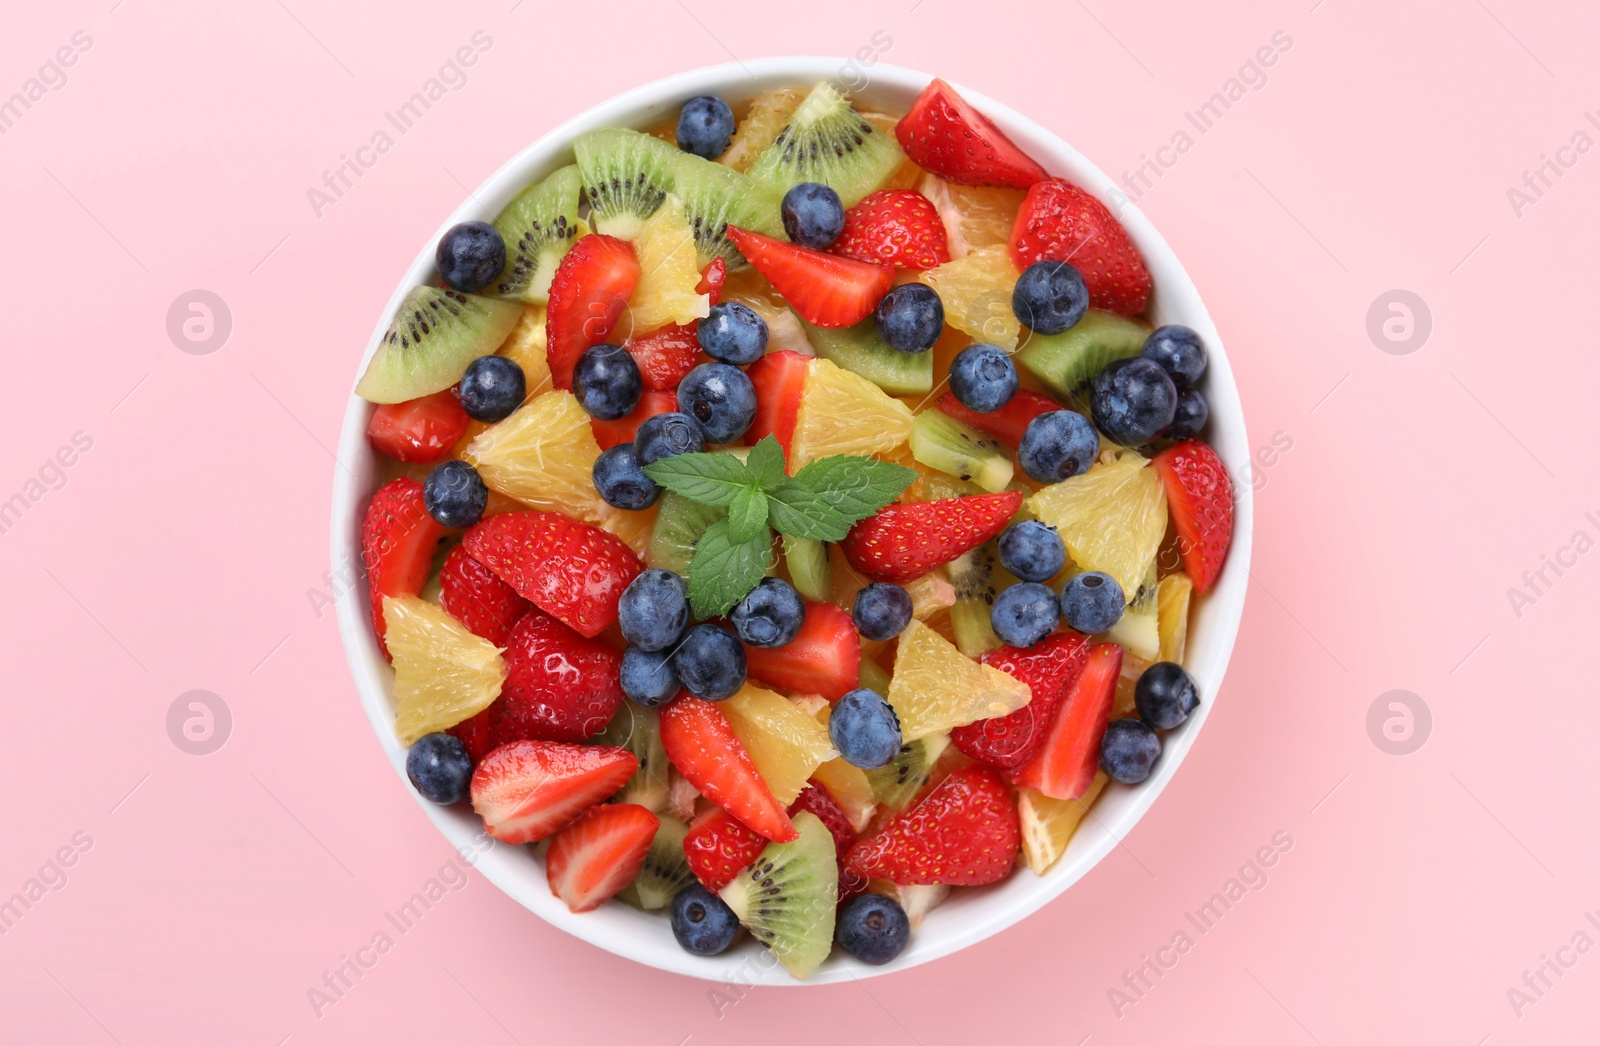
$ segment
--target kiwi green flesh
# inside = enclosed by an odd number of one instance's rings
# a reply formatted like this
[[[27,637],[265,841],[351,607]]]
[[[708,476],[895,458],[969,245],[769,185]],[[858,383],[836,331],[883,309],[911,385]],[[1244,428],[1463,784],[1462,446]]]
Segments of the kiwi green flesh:
[[[922,464],[959,479],[972,482],[990,493],[1004,491],[1012,479],[1014,467],[1009,454],[997,441],[935,409],[928,409],[916,415],[909,444],[914,459]]]
[[[615,896],[624,902],[646,911],[656,910],[666,907],[677,892],[695,879],[685,855],[684,844],[687,828],[685,824],[669,816],[663,816],[640,870],[633,881]]]
[[[807,337],[817,356],[824,358],[871,381],[890,395],[918,395],[930,392],[933,384],[933,354],[929,352],[910,354],[900,352],[887,345],[878,335],[875,320],[870,317],[856,325],[844,328],[821,328],[802,321]]]
[[[780,963],[797,979],[807,979],[830,953],[833,941],[838,884],[838,868],[833,835],[815,815],[803,811],[793,818],[799,837],[787,843],[770,843],[751,865],[720,891],[720,896],[755,938],[768,946]]]
[[[891,680],[890,674],[871,658],[863,654],[860,663],[858,678],[858,686],[873,690],[881,696],[886,696]]]
[[[606,728],[595,740],[599,743],[623,748],[636,755],[639,765],[634,774],[615,797],[617,801],[640,805],[658,814],[667,807],[669,791],[669,764],[661,739],[658,712],[625,699]]]
[[[782,546],[784,559],[792,584],[805,599],[815,601],[827,601],[831,593],[831,572],[826,545],[819,541],[783,535]]]
[[[548,293],[557,265],[577,236],[581,179],[577,165],[567,165],[523,191],[496,217],[493,224],[504,240],[507,254],[506,266],[489,289],[496,297],[511,298],[535,304],[548,302]]]
[[[949,743],[949,734],[940,733],[922,737],[902,746],[900,753],[886,766],[865,773],[879,802],[893,810],[903,809],[917,794],[926,782],[935,764]]]
[[[398,403],[437,392],[456,384],[473,358],[495,353],[522,314],[522,304],[434,287],[417,287],[404,298],[355,390],[357,395],[373,403]]]
[[[1020,364],[1059,397],[1065,399],[1075,398],[1082,387],[1109,363],[1117,359],[1139,355],[1149,330],[1141,324],[1109,312],[1089,310],[1075,326],[1060,334],[1050,335],[1032,334],[1017,357]]]
[[[1012,577],[999,566],[995,541],[990,541],[964,554],[945,567],[946,573],[956,593],[956,600],[950,609],[951,627],[957,647],[968,657],[976,657],[1003,645],[994,632],[990,621],[993,602],[1000,588]]]
[[[649,567],[671,570],[681,575],[686,575],[697,543],[708,527],[726,515],[726,508],[716,508],[698,503],[671,491],[662,494],[646,557]]]
[[[770,189],[725,166],[689,153],[679,153],[674,162],[674,193],[682,203],[695,238],[699,265],[703,267],[719,257],[731,271],[747,268],[749,264],[725,234],[729,225],[775,237],[783,236],[780,212],[781,196]]]
[[[590,206],[592,223],[598,232],[623,238],[633,237],[643,222],[659,208],[673,188],[673,174],[679,151],[665,141],[640,132],[622,128],[606,128],[579,135],[573,145],[584,191]]]
[[[894,137],[873,127],[832,85],[824,81],[810,92],[787,125],[756,159],[749,172],[752,179],[770,187],[779,195],[801,182],[822,182],[837,191],[845,208],[852,207],[868,194],[883,186],[906,159]]]
[[[1134,655],[1145,660],[1155,660],[1159,654],[1159,634],[1157,588],[1158,582],[1156,564],[1153,560],[1147,569],[1145,579],[1136,593],[1127,593],[1129,601],[1122,616],[1106,634],[1108,639],[1119,644]]]

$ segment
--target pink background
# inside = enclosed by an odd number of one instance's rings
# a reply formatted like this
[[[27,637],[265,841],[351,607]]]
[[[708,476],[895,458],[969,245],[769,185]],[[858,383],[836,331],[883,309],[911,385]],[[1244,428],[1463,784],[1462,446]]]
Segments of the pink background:
[[[0,899],[22,889],[76,837],[73,864],[0,940],[0,1008],[7,1041],[83,1043],[554,1042],[971,1042],[1002,1032],[1054,1042],[1573,1042],[1600,1021],[1600,955],[1559,952],[1576,963],[1519,1014],[1507,992],[1583,930],[1600,902],[1593,672],[1577,687],[1564,662],[1592,654],[1600,556],[1577,555],[1517,613],[1506,592],[1582,532],[1600,538],[1591,406],[1600,368],[1562,306],[1592,300],[1600,157],[1563,152],[1564,176],[1519,216],[1506,191],[1581,130],[1600,96],[1591,50],[1600,21],[1568,4],[1465,0],[1188,3],[816,2],[757,19],[737,0],[631,4],[627,18],[592,5],[352,3],[97,0],[14,9],[0,38],[0,99],[17,90],[81,30],[74,65],[0,137],[9,308],[0,497],[40,495],[0,540],[7,661]],[[1229,345],[1256,444],[1293,443],[1258,475],[1255,580],[1223,700],[1175,784],[1120,848],[1066,895],[1022,924],[952,958],[867,984],[709,996],[707,984],[631,965],[547,927],[473,873],[319,1018],[306,995],[452,856],[384,762],[354,695],[324,590],[332,447],[356,361],[402,270],[444,215],[505,159],[559,121],[626,88],[691,67],[779,53],[853,54],[877,35],[882,61],[939,72],[1012,104],[1118,175],[1186,129],[1197,140],[1139,201],[1189,267]],[[493,41],[466,79],[318,218],[305,193],[480,29]],[[191,756],[168,737],[167,708],[196,688],[220,695],[233,721],[221,751]],[[210,355],[180,352],[165,319],[176,297],[198,287],[222,296],[232,335]],[[1410,691],[1431,713],[1431,735],[1409,756],[1385,753],[1368,732],[1368,707],[1390,690]],[[1203,937],[1186,919],[1280,831],[1294,840],[1267,878]],[[1432,336],[1408,355],[1368,333],[1368,308],[1396,287],[1427,302]],[[1185,120],[1281,29],[1294,42],[1204,136]],[[1196,946],[1120,1016],[1107,991],[1182,929]]]

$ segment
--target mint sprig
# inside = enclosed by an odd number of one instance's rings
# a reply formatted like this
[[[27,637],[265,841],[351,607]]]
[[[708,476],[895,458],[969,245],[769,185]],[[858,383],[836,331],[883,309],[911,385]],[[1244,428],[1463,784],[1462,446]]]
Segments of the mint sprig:
[[[896,499],[917,477],[913,469],[865,457],[838,455],[814,461],[792,476],[786,476],[782,447],[769,435],[752,447],[745,462],[726,452],[686,453],[648,464],[643,471],[660,486],[708,506],[728,509],[728,516],[709,527],[698,542],[689,566],[688,589],[693,610],[701,618],[720,616],[737,604],[774,565],[772,529],[793,537],[824,541],[841,541],[855,523],[870,516]]]

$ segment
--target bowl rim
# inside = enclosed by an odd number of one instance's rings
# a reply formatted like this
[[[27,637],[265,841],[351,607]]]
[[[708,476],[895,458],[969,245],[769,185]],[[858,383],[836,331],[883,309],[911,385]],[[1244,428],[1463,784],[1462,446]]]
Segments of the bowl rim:
[[[648,966],[709,981],[798,986],[837,983],[898,972],[958,951],[1014,925],[1065,892],[1109,854],[1148,811],[1177,772],[1216,703],[1240,625],[1248,585],[1254,493],[1238,472],[1250,462],[1250,446],[1238,389],[1222,342],[1191,279],[1165,240],[1112,179],[1055,133],[976,90],[946,81],[1031,155],[1110,205],[1150,267],[1156,288],[1150,311],[1198,330],[1211,353],[1206,385],[1211,412],[1210,441],[1230,467],[1235,497],[1234,542],[1217,584],[1192,611],[1186,666],[1207,698],[1184,726],[1166,735],[1164,753],[1150,779],[1133,790],[1110,785],[1055,866],[1042,878],[1021,867],[1004,882],[964,892],[961,902],[935,908],[894,963],[875,967],[836,953],[807,981],[796,981],[780,969],[765,949],[748,943],[711,959],[683,952],[661,924],[665,916],[612,904],[577,916],[549,892],[542,866],[521,848],[489,840],[470,807],[439,807],[405,787],[448,841],[494,885],[545,921],[593,945]],[[570,159],[572,137],[596,127],[637,125],[647,114],[701,94],[753,94],[767,86],[839,80],[854,66],[869,81],[850,92],[869,101],[886,92],[909,100],[936,78],[924,72],[880,62],[863,67],[833,56],[753,58],[674,74],[626,91],[555,126],[512,157],[462,202],[424,244],[382,312],[351,383],[363,372],[403,296],[433,275],[435,242],[450,225],[474,218],[488,219],[522,187]],[[361,574],[360,525],[363,507],[374,485],[375,456],[364,436],[372,407],[352,392],[345,410],[336,457],[331,517],[331,550],[334,567]],[[374,640],[364,582],[349,587],[336,603],[340,637],[359,697],[381,748],[403,783],[406,750],[394,737],[389,668]]]

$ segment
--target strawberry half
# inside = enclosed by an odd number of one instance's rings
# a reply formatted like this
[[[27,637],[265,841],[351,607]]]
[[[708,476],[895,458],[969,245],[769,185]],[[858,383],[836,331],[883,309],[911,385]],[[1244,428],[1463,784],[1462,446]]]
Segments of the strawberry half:
[[[1032,788],[1049,797],[1062,800],[1079,798],[1090,787],[1098,767],[1101,739],[1108,724],[1123,659],[1123,649],[1116,644],[1102,643],[1090,648],[1081,671],[1067,687],[1058,713],[1038,753],[1011,776],[1015,784]]]
[[[898,189],[874,192],[846,212],[843,230],[829,249],[834,253],[861,261],[888,264],[901,268],[917,270],[931,269],[950,261],[947,232],[937,208],[922,194],[913,190]]]
[[[514,626],[533,606],[491,571],[471,558],[459,544],[447,556],[440,572],[440,606],[474,633],[504,648]]]
[[[551,838],[546,857],[548,883],[552,892],[563,900],[574,913],[592,910],[627,886],[638,875],[660,823],[659,817],[644,807],[633,803],[595,805]]]
[[[944,81],[936,78],[915,100],[909,112],[896,125],[896,136],[907,156],[924,169],[956,184],[998,186],[1024,189],[1048,177],[1048,173]]]
[[[899,582],[914,579],[955,559],[1000,533],[1021,505],[1023,496],[1019,490],[926,502],[891,505],[855,525],[840,546],[853,566],[877,579]]]
[[[390,481],[375,492],[368,504],[362,526],[362,559],[368,578],[372,616],[379,645],[387,658],[388,652],[384,643],[385,625],[382,603],[384,596],[418,595],[429,576],[434,550],[446,531],[428,514],[423,501],[423,486],[417,479],[402,477]]]
[[[1019,270],[1045,258],[1069,262],[1080,271],[1090,295],[1090,307],[1132,317],[1145,311],[1153,284],[1141,255],[1117,220],[1102,202],[1071,182],[1058,178],[1040,182],[1031,187],[1020,209],[1010,239],[1010,253]]]
[[[653,391],[673,390],[697,363],[701,352],[695,325],[668,325],[646,335],[629,339],[623,346],[633,359],[640,372],[641,383],[646,395]]]
[[[1196,593],[1204,593],[1213,585],[1224,563],[1231,543],[1234,509],[1231,482],[1226,467],[1212,447],[1202,441],[1191,440],[1179,443],[1156,455],[1152,462],[1163,482],[1184,568],[1194,583]]]
[[[471,527],[462,541],[469,555],[511,585],[520,595],[590,639],[616,621],[617,604],[623,590],[644,568],[624,541],[597,528],[556,513],[521,511],[495,515]]]
[[[610,746],[569,744],[524,740],[496,748],[481,761],[474,772],[470,785],[471,801],[491,837],[507,843],[530,843],[545,839],[578,817],[583,811],[616,793],[638,768],[638,757],[624,749]]]
[[[866,878],[887,878],[900,885],[929,884],[972,886],[996,882],[1010,874],[1018,851],[1020,838],[1018,814],[1010,793],[995,771],[977,766],[954,770],[920,800],[884,824],[877,833],[853,846],[848,858],[847,870]]]
[[[643,391],[634,410],[620,419],[610,421],[591,417],[590,424],[601,450],[634,440],[639,427],[649,418],[658,414],[679,410],[675,392],[663,390]]]
[[[1072,631],[1059,631],[1029,648],[1003,647],[982,656],[980,660],[1028,684],[1033,696],[1027,705],[1005,716],[982,720],[952,729],[951,736],[954,747],[965,755],[1003,770],[1015,770],[1030,761],[1044,744],[1064,694],[1082,670],[1086,656],[1084,638]]]
[[[776,648],[745,647],[748,676],[793,693],[818,694],[833,702],[858,685],[860,664],[860,640],[851,616],[836,605],[809,601],[805,605],[805,618],[799,631],[790,643]]]
[[[710,891],[717,892],[751,864],[768,844],[768,840],[719,807],[712,807],[694,819],[685,835],[684,849],[687,862],[698,880]]]
[[[547,359],[556,389],[571,390],[574,364],[585,349],[604,342],[618,321],[640,277],[640,267],[631,244],[613,237],[593,233],[580,238],[559,262],[551,284],[547,314]]]
[[[441,458],[461,437],[471,420],[452,390],[444,390],[430,395],[398,403],[378,405],[369,422],[366,432],[370,445],[383,453],[402,462],[430,462]]]
[[[769,281],[801,318],[821,328],[849,327],[869,316],[894,283],[895,267],[859,261],[775,239],[729,225],[726,234],[755,269]]]
[[[662,710],[660,721],[661,741],[670,762],[708,799],[724,808],[748,827],[770,840],[784,842],[798,838],[798,832],[756,769],[755,764],[734,733],[724,713],[713,703],[682,694]]]
[[[743,440],[752,447],[767,435],[775,436],[787,459],[797,422],[799,409],[809,371],[810,357],[787,349],[770,353],[749,366],[746,371],[753,385],[757,400],[756,412]]]
[[[1015,447],[1019,446],[1029,423],[1040,415],[1064,409],[1060,404],[1048,396],[1025,390],[1018,390],[1007,404],[992,413],[980,413],[962,405],[952,392],[944,392],[936,403],[937,409],[952,418],[980,431],[997,438]]]

